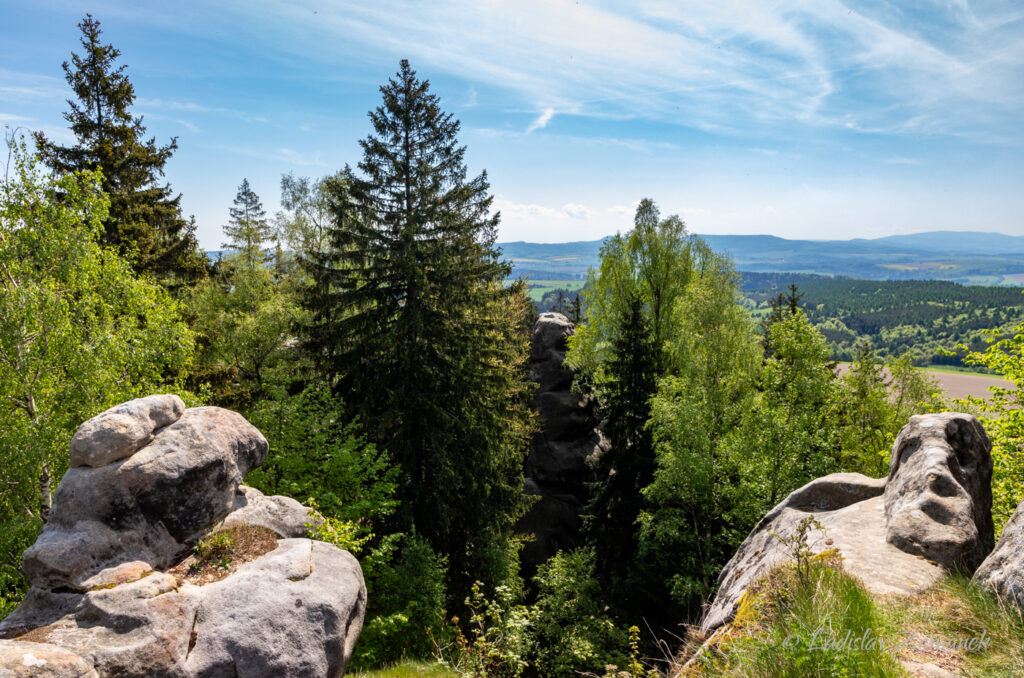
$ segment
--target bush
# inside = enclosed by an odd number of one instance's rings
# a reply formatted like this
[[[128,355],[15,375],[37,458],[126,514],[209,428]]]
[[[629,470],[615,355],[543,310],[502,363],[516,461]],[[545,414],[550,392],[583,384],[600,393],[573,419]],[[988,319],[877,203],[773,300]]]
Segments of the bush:
[[[446,559],[435,553],[423,538],[398,534],[386,536],[361,562],[368,591],[367,619],[352,659],[353,670],[377,667],[409,658],[419,659],[432,655],[435,640],[452,635],[451,626],[445,622],[445,595]]]
[[[550,678],[575,676],[581,671],[602,673],[607,665],[626,666],[628,661],[625,651],[628,644],[627,634],[615,625],[606,606],[601,601],[601,587],[594,574],[594,551],[588,547],[569,552],[560,552],[540,567],[534,581],[538,589],[538,597],[532,608],[532,653],[535,666],[541,674]]]
[[[453,641],[445,644],[438,643],[436,650],[438,660],[459,675],[468,678],[518,678],[528,666],[527,659],[530,643],[531,611],[516,601],[516,596],[510,587],[503,585],[496,587],[494,599],[486,600],[479,581],[472,585],[470,598],[465,601],[470,612],[468,636],[456,627]],[[455,617],[452,621],[458,624],[459,620]]]

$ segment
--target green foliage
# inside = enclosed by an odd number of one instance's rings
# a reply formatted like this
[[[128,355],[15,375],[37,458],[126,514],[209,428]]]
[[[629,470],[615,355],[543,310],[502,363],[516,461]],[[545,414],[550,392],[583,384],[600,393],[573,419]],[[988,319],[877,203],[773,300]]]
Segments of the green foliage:
[[[192,361],[193,336],[180,317],[179,305],[158,285],[138,278],[123,260],[97,243],[108,206],[98,173],[82,172],[55,178],[43,176],[22,143],[11,141],[8,161],[0,189],[0,462],[5,470],[0,493],[0,599],[12,601],[25,586],[20,573],[20,554],[34,538],[48,515],[53,487],[67,469],[69,440],[81,422],[116,403],[159,390],[176,390]]]
[[[391,529],[421,535],[438,551],[447,554],[453,596],[467,592],[479,555],[490,544],[503,542],[526,505],[522,490],[522,462],[531,425],[527,404],[525,364],[530,329],[524,321],[530,310],[521,285],[502,286],[508,267],[499,261],[494,242],[497,217],[491,215],[486,174],[466,180],[465,149],[457,144],[458,122],[441,110],[437,99],[404,60],[398,74],[381,89],[383,104],[370,114],[374,132],[361,142],[363,154],[359,173],[349,170],[333,187],[329,252],[311,255],[307,266],[313,282],[303,300],[312,317],[304,341],[321,372],[359,415],[370,440],[387,450],[402,470],[398,491],[399,506]]]
[[[845,470],[857,471],[875,477],[887,475],[891,448],[896,436],[912,415],[944,410],[946,405],[941,388],[933,378],[914,368],[909,355],[889,359],[883,364],[869,345],[863,344],[857,360],[840,380],[841,399],[839,419],[843,426],[843,466]]]
[[[449,644],[437,647],[438,659],[460,676],[468,678],[518,678],[528,666],[526,658],[530,645],[529,631],[531,622],[529,609],[516,602],[515,593],[506,586],[497,586],[493,600],[484,596],[481,582],[475,582],[471,588],[471,595],[465,602],[470,612],[468,637],[458,628],[454,640]]]
[[[600,458],[598,468],[605,479],[595,486],[585,514],[585,533],[588,543],[592,545],[601,581],[605,586],[617,589],[620,604],[628,605],[629,590],[623,590],[636,550],[635,523],[643,507],[642,491],[653,479],[655,465],[654,444],[647,423],[651,413],[650,400],[656,390],[659,356],[652,330],[643,310],[642,302],[636,290],[630,290],[612,344],[611,354],[605,370],[604,396],[601,411],[608,422],[605,431],[611,446]]]
[[[295,328],[306,316],[296,299],[295,287],[287,280],[277,280],[270,269],[262,265],[248,266],[243,253],[235,253],[220,262],[218,274],[203,280],[187,293],[188,308],[198,335],[199,366],[193,378],[194,382],[210,384],[216,404],[244,409],[252,403],[280,397],[282,389],[289,387],[300,367],[301,358],[293,342]]]
[[[988,333],[989,346],[983,351],[969,352],[965,358],[965,363],[983,366],[994,371],[1013,385],[1009,387],[990,387],[990,399],[968,398],[959,403],[990,415],[982,417],[982,422],[992,442],[993,474],[992,490],[993,496],[992,512],[998,535],[1006,521],[1011,517],[1024,497],[1024,404],[1024,323],[1020,323],[1011,338],[1001,339],[996,331]]]
[[[71,62],[62,63],[66,78],[78,101],[69,101],[70,111],[64,114],[78,143],[73,146],[61,146],[51,141],[41,132],[34,133],[35,144],[44,163],[61,176],[82,171],[101,171],[105,179],[104,190],[109,198],[109,212],[103,217],[102,244],[117,248],[119,253],[131,259],[136,272],[153,274],[172,286],[191,281],[205,274],[206,260],[198,248],[194,220],[186,221],[180,212],[180,195],[174,196],[169,185],[158,185],[165,165],[177,147],[176,139],[159,148],[154,139],[144,140],[145,130],[141,117],[133,117],[129,109],[135,101],[134,89],[124,72],[125,66],[114,66],[121,51],[100,42],[100,23],[87,14],[80,24],[83,54],[72,54]]]
[[[692,253],[693,242],[687,235],[684,222],[674,215],[662,220],[653,200],[643,199],[637,209],[633,229],[624,236],[618,234],[606,240],[602,247],[599,269],[591,269],[583,293],[585,322],[570,339],[570,351],[566,357],[567,364],[600,386],[604,381],[603,370],[619,323],[634,295],[640,298],[658,352],[674,334],[673,314],[676,302],[688,285],[695,260],[710,252],[706,247]]]
[[[226,570],[230,564],[230,557],[235,547],[235,540],[233,534],[230,530],[219,530],[199,540],[192,549],[198,561],[192,567],[196,570],[200,570],[206,565],[212,565]]]
[[[930,363],[960,365],[965,351],[985,349],[984,330],[997,327],[1002,338],[1009,337],[1024,307],[1024,300],[1016,288],[966,285],[940,280],[917,280],[895,281],[863,280],[784,273],[746,273],[742,274],[742,292],[756,307],[756,313],[771,314],[771,305],[792,282],[799,283],[802,295],[800,301],[811,322],[821,330],[833,347],[833,358],[845,361],[856,360],[861,346],[866,340],[875,346],[881,359],[894,358],[909,354],[915,364]],[[946,351],[957,344],[964,344],[965,348],[952,355]]]
[[[368,605],[366,619],[352,662],[352,669],[374,667],[408,658],[421,658],[429,656],[435,651],[435,641],[442,642],[455,631],[445,620],[445,595],[446,559],[436,553],[425,540],[419,537],[402,535],[388,535],[361,561],[368,592]]]
[[[315,499],[309,498],[305,503],[310,509],[310,519],[306,526],[307,536],[312,539],[332,544],[357,556],[361,553],[364,547],[374,536],[371,532],[367,532],[359,522],[327,516],[320,512],[318,504]]]
[[[264,463],[246,476],[246,483],[268,494],[283,494],[304,502],[311,498],[322,515],[349,521],[361,521],[368,531],[374,521],[380,521],[393,512],[396,506],[394,495],[398,470],[391,463],[388,455],[366,440],[358,421],[347,418],[345,404],[324,385],[312,384],[297,395],[263,400],[246,413],[250,422],[262,431],[270,444],[270,451]]]
[[[661,605],[667,617],[695,617],[705,597],[710,593],[721,566],[763,512],[750,485],[757,480],[743,475],[748,455],[761,453],[736,444],[737,431],[754,404],[762,349],[750,318],[737,302],[735,279],[729,262],[701,246],[693,280],[676,304],[677,330],[668,352],[670,372],[661,382],[652,403],[652,420],[658,465],[653,482],[643,491],[649,506],[641,517],[638,587],[647,587],[647,609],[656,609],[655,600],[670,600],[674,606]]]
[[[771,350],[763,363],[758,386],[759,393],[741,422],[736,444],[743,449],[737,452],[746,458],[742,473],[749,480],[762,508],[767,509],[775,505],[790,492],[812,479],[838,470],[841,444],[839,413],[840,391],[829,358],[830,350],[824,338],[800,309],[791,308],[768,326],[765,340]]]
[[[251,188],[247,179],[243,179],[234,199],[234,207],[229,209],[230,221],[223,229],[228,241],[221,246],[237,251],[240,262],[250,271],[262,266],[265,262],[263,247],[265,243],[273,238],[274,232],[267,220],[265,211],[258,196]]]
[[[609,664],[623,666],[627,664],[625,652],[628,640],[625,633],[615,625],[604,602],[605,597],[595,571],[595,556],[592,549],[586,548],[569,552],[561,551],[540,567],[534,580],[537,586],[537,598],[530,611],[532,652],[531,667],[547,678],[569,678],[586,671],[599,672]]]
[[[721,653],[706,657],[701,675],[760,678],[895,678],[903,675],[899,662],[886,652],[879,641],[883,626],[870,596],[857,579],[820,561],[809,561],[806,576],[798,576],[793,569],[784,567],[763,584],[751,604],[757,611],[757,626],[749,636],[729,642]],[[847,635],[856,641],[866,638],[876,641],[864,643],[864,647],[827,647],[827,640],[842,641]]]

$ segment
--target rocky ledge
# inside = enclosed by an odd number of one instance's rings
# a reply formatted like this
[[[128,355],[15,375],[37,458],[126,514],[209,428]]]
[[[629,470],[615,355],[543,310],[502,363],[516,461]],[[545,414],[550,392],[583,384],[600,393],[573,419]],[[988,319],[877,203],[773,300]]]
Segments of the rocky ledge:
[[[822,527],[809,532],[808,547],[815,553],[835,549],[841,557],[844,569],[860,579],[869,591],[878,594],[916,594],[930,587],[948,570],[988,572],[997,568],[982,564],[993,548],[990,441],[976,417],[955,412],[913,416],[894,442],[888,478],[874,479],[858,474],[840,473],[817,479],[792,493],[764,517],[738,549],[719,577],[719,590],[703,620],[701,630],[708,635],[733,619],[744,591],[792,556],[781,540],[794,534],[803,519],[812,518]],[[1013,548],[1008,541],[1007,558],[1012,558]]]
[[[70,468],[57,489],[49,522],[22,560],[32,588],[20,607],[0,623],[0,676],[122,677],[173,678],[244,676],[334,677],[343,675],[361,629],[367,592],[357,559],[333,545],[305,538],[309,510],[290,498],[266,496],[240,484],[246,473],[264,461],[269,447],[263,435],[239,414],[213,406],[187,409],[176,395],[155,395],[121,404],[85,422],[70,442]],[[264,545],[211,581],[189,578],[183,565],[198,540],[217,531],[247,529],[265,535]]]

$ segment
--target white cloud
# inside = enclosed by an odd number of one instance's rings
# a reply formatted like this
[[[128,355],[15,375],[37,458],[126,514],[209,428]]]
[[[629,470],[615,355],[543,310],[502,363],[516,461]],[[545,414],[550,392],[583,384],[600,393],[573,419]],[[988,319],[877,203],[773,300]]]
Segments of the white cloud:
[[[531,133],[535,130],[545,128],[555,114],[555,109],[548,107],[527,127],[526,132],[527,134]]]

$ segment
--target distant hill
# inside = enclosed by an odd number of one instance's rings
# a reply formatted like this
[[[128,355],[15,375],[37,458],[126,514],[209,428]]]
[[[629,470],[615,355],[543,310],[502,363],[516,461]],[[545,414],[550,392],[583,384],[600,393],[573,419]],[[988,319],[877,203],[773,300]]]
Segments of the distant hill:
[[[730,254],[738,270],[757,272],[790,272],[884,280],[934,279],[985,285],[1024,285],[1024,237],[993,233],[937,231],[872,239],[834,240],[791,240],[768,235],[701,235],[714,249]],[[547,244],[523,242],[498,243],[505,257],[513,262],[513,276],[527,276],[531,279],[548,281],[585,279],[588,268],[597,264],[603,240]]]

